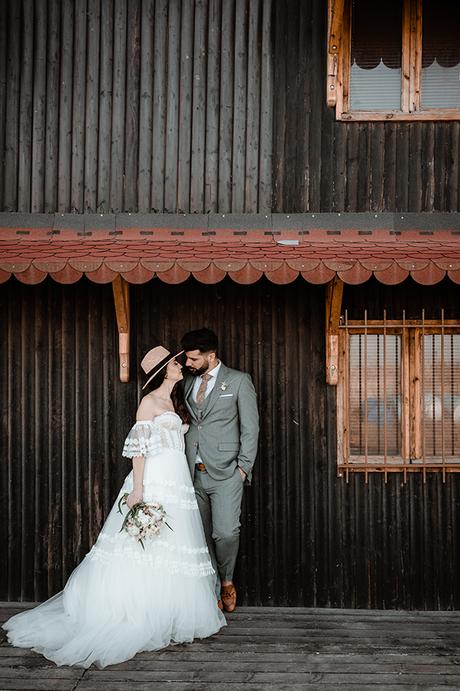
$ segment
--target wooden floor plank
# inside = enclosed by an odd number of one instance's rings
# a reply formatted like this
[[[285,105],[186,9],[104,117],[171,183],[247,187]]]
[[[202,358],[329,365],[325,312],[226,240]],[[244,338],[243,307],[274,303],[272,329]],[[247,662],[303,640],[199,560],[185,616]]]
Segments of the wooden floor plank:
[[[412,691],[457,691],[460,687],[460,612],[380,612],[357,610],[318,610],[295,608],[239,608],[236,613],[228,617],[228,626],[218,635],[190,644],[174,646],[155,652],[143,652],[125,663],[100,670],[93,667],[88,670],[57,666],[28,649],[13,648],[5,641],[0,646],[0,691],[58,689],[65,691],[137,691],[157,689],[172,691],[254,691],[316,689],[320,691]],[[29,603],[0,603],[0,622],[33,605]]]
[[[18,677],[14,679],[0,679],[0,691],[74,691],[78,687],[75,681],[71,681],[56,679],[46,679],[42,680],[24,679]],[[101,686],[98,691],[102,691]]]
[[[166,687],[168,691],[268,691],[302,691],[306,689],[321,691],[337,691],[337,685],[324,684],[320,685],[316,682],[286,683],[281,682],[270,686],[258,683],[247,682],[241,683],[234,683],[228,682],[223,684],[217,683],[210,684],[201,682],[169,683],[165,687],[165,682],[154,683],[150,682],[144,683],[138,683],[133,686],[128,686],[123,682],[114,682],[108,687],[83,679],[77,687],[77,691],[165,691]],[[396,685],[392,683],[377,686],[374,684],[340,683],[340,691],[394,691],[399,688],[403,691],[439,691],[458,691],[458,686],[447,685],[423,687],[418,684],[406,684]]]

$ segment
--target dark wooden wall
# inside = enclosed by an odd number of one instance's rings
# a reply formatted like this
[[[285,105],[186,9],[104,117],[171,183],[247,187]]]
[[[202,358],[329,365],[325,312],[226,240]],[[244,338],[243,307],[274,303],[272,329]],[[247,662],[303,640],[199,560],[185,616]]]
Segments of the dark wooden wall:
[[[399,210],[410,211],[459,210],[459,123],[338,123],[325,103],[326,0],[38,0],[34,2],[0,1],[0,161],[0,210],[30,212],[105,212],[109,211],[260,212]]]
[[[222,342],[221,355],[227,364],[252,372],[258,393],[261,412],[261,442],[253,486],[245,491],[242,539],[237,578],[242,600],[248,604],[404,608],[448,608],[460,606],[460,477],[453,476],[443,485],[440,474],[429,475],[424,486],[421,476],[411,476],[405,486],[397,473],[388,479],[371,475],[367,486],[361,473],[351,477],[349,484],[335,476],[335,389],[325,385],[323,289],[299,280],[287,286],[275,286],[264,279],[246,288],[227,280],[213,287],[192,281],[172,287],[155,280],[132,289],[133,329],[133,381],[122,385],[117,378],[117,338],[110,286],[99,286],[83,280],[67,287],[48,281],[31,288],[12,280],[0,287],[0,321],[4,331],[0,344],[0,447],[3,453],[0,465],[0,599],[41,599],[56,592],[93,542],[130,465],[120,457],[124,436],[133,422],[139,391],[135,375],[141,355],[157,341],[173,346],[185,330],[205,324],[216,329]],[[394,289],[371,281],[366,287],[366,303],[371,316],[379,316],[385,306],[389,316],[399,316],[403,306],[426,307],[430,315],[444,305],[447,315],[458,314],[460,288],[448,282],[427,289],[409,282]],[[345,301],[351,316],[361,316],[364,303],[362,286],[346,288]]]
[[[1,209],[15,211],[169,211],[198,212],[218,210],[251,212],[270,209],[271,187],[272,72],[270,47],[271,0],[43,0],[20,3],[15,0],[2,0],[0,22],[0,157],[6,156],[0,184]]]

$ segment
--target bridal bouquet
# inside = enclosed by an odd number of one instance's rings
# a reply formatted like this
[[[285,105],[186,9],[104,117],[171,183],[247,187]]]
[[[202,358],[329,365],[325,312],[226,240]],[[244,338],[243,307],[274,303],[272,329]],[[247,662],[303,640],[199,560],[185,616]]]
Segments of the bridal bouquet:
[[[171,531],[172,529],[166,520],[167,515],[162,505],[158,502],[152,503],[139,502],[132,507],[125,516],[120,532],[124,530],[141,544],[142,548],[145,549],[143,541],[145,539],[158,536],[163,525],[166,525]],[[122,514],[121,504],[126,502],[126,498],[130,495],[124,494],[118,503],[118,511]]]

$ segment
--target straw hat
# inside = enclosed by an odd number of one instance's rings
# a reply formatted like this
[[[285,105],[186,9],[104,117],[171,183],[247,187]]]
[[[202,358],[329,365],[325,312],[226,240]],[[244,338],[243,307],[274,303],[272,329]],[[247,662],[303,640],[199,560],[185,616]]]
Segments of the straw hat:
[[[177,357],[184,352],[183,350],[173,356],[167,349],[162,346],[156,346],[146,354],[140,364],[143,370],[146,374],[148,378],[142,388],[143,390],[157,374],[172,361]]]

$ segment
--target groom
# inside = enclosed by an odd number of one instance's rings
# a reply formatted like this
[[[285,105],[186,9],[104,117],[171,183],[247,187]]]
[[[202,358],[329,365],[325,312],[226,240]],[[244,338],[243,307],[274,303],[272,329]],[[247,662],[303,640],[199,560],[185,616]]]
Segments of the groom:
[[[219,607],[231,612],[236,608],[237,594],[232,578],[239,546],[240,515],[244,482],[250,483],[257,450],[259,424],[255,390],[251,378],[248,374],[226,367],[218,358],[218,337],[209,329],[203,328],[186,333],[181,342],[186,355],[186,367],[191,376],[185,378],[185,400],[191,416],[191,424],[186,436],[186,452],[210,554],[217,578],[216,591]]]

